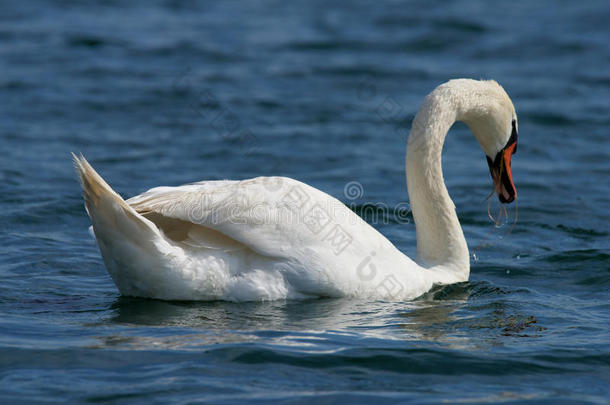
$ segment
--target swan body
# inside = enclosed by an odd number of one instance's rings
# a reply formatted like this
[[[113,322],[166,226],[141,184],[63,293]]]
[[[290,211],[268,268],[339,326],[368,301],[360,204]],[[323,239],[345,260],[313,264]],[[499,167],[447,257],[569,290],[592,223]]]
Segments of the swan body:
[[[93,230],[108,272],[123,295],[170,300],[224,300],[239,301],[318,297],[351,297],[398,300],[412,299],[429,290],[433,285],[466,281],[469,276],[469,256],[466,242],[442,177],[441,154],[445,134],[457,119],[468,124],[486,153],[500,200],[512,201],[516,194],[512,180],[508,147],[516,146],[516,117],[512,103],[502,88],[495,82],[460,79],[443,84],[427,96],[414,121],[407,148],[406,163],[408,189],[417,231],[418,257],[416,262],[403,254],[387,239],[334,197],[299,181],[283,177],[261,177],[240,181],[206,181],[175,187],[157,187],[125,201],[101,178],[83,156],[73,156],[82,183],[87,211],[92,221]]]

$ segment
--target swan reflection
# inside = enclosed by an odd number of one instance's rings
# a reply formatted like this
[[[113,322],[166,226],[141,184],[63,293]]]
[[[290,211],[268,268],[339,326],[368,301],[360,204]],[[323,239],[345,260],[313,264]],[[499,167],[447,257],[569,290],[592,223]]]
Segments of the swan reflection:
[[[99,338],[101,346],[140,348],[146,349],[159,348],[201,349],[205,345],[220,343],[244,343],[261,341],[283,346],[298,346],[303,350],[328,351],[344,349],[343,343],[356,336],[362,339],[370,339],[373,346],[376,339],[398,341],[419,341],[424,340],[449,343],[454,338],[451,334],[452,323],[461,321],[455,314],[467,301],[471,290],[470,283],[461,283],[457,285],[438,287],[416,300],[409,302],[391,302],[344,299],[317,299],[297,301],[290,300],[280,301],[240,303],[224,302],[176,302],[120,297],[110,306],[110,316],[106,323],[117,329],[113,334]],[[159,330],[163,331],[163,336],[156,336]]]

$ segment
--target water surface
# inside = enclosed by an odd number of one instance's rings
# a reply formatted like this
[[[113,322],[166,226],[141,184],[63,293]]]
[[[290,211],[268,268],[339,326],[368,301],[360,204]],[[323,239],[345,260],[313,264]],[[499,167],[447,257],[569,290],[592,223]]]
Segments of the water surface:
[[[398,2],[329,4],[322,1],[296,2],[79,2],[59,1],[3,2],[0,6],[0,271],[0,400],[4,403],[30,402],[219,403],[267,402],[302,403],[307,401],[364,403],[429,402],[490,402],[605,403],[610,395],[610,271],[609,204],[610,147],[608,143],[610,97],[608,4],[604,2]],[[512,162],[519,198],[519,222],[507,236],[508,225],[493,230],[485,199],[492,187],[483,153],[465,126],[457,124],[448,136],[443,159],[446,180],[473,254],[470,282],[439,288],[412,302],[370,302],[345,299],[243,303],[181,303],[121,297],[106,272],[97,247],[86,231],[89,225],[68,153],[82,151],[116,190],[127,197],[158,185],[176,185],[198,180],[283,175],[302,180],[336,196],[360,213],[373,203],[405,209],[404,151],[406,133],[423,97],[438,84],[455,77],[495,78],[513,98],[519,118],[519,149]],[[368,220],[409,256],[415,255],[415,229],[392,212]],[[343,189],[350,181],[361,183],[363,194],[351,199]],[[487,238],[491,245],[475,251]]]

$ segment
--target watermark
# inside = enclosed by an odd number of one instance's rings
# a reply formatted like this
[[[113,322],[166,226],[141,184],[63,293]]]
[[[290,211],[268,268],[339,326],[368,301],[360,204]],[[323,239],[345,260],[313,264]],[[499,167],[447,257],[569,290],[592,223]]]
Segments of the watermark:
[[[344,194],[348,199],[353,200],[361,198],[364,196],[364,190],[362,184],[356,181],[351,181],[346,184],[344,188]]]
[[[240,118],[226,103],[221,102],[219,98],[209,89],[201,88],[195,84],[191,69],[185,69],[172,83],[172,91],[179,91],[187,93],[188,104],[192,111],[200,118],[204,120],[206,125],[210,126],[216,134],[224,138],[238,139],[243,153],[251,153],[261,146],[261,143],[257,136],[249,129],[244,127]]]
[[[371,203],[356,203],[355,198],[365,196],[363,184],[354,181],[347,183],[344,189],[345,204],[333,198],[321,198],[317,191],[312,192],[304,185],[292,180],[289,184],[283,184],[276,190],[277,194],[269,200],[258,192],[264,192],[264,185],[254,180],[246,180],[228,186],[223,190],[215,190],[214,194],[207,190],[187,192],[175,208],[180,209],[179,204],[184,204],[188,209],[189,221],[213,227],[231,224],[252,226],[269,225],[277,227],[278,231],[299,232],[301,237],[307,234],[320,242],[320,247],[324,246],[336,257],[347,253],[346,262],[354,263],[353,258],[366,252],[367,246],[357,242],[359,235],[354,233],[361,229],[362,221],[365,220],[372,225],[392,223],[411,223],[409,204],[403,201],[390,208],[387,204],[377,202]],[[360,281],[367,285],[372,284],[379,297],[391,299],[400,299],[405,289],[397,277],[381,270],[376,262],[377,252],[371,251],[361,259],[353,270]],[[373,208],[372,215],[367,215],[367,208]],[[357,213],[357,206],[366,208]]]
[[[334,198],[322,198],[307,191],[307,187],[291,179],[268,177],[239,181],[217,189],[212,192],[208,189],[185,192],[176,206],[176,210],[181,206],[186,209],[189,221],[203,225],[207,224],[216,225],[223,223],[243,224],[251,220],[258,224],[282,224],[293,227],[303,224],[314,234],[318,235],[334,222],[351,226],[363,220],[371,225],[408,224],[412,223],[412,214],[408,202],[399,202],[392,205],[382,202],[377,202],[355,199],[356,195],[364,195],[364,189],[359,182],[351,182],[344,188],[346,204]],[[359,190],[357,194],[352,191]]]
[[[374,263],[375,251],[371,251],[356,267],[356,273],[358,277],[362,282],[375,284],[375,289],[379,296],[395,299],[401,298],[405,288],[395,275],[391,274],[386,274],[381,280],[377,265]]]
[[[237,150],[244,158],[262,150],[263,144],[257,135],[250,129],[245,126],[240,118],[227,103],[223,103],[210,89],[202,88],[196,83],[192,70],[188,67],[172,81],[172,91],[185,93],[189,107],[198,118],[203,120],[204,124],[212,129],[214,133],[224,139],[236,142]],[[270,177],[265,182],[265,188],[271,191],[278,191],[283,181],[282,177]],[[280,160],[270,167],[273,173],[282,173],[284,166]]]
[[[421,152],[428,144],[431,137],[427,125],[417,116],[407,112],[407,108],[395,97],[381,92],[372,77],[368,76],[362,79],[358,84],[355,91],[357,99],[361,102],[383,122],[391,127],[401,140],[406,144],[409,151],[415,153]]]
[[[366,104],[366,106],[376,114],[382,121],[391,126],[405,143],[409,135],[409,123],[413,120],[413,116],[408,114],[406,108],[394,97],[380,92],[372,77],[368,76],[360,81],[356,89],[356,96],[358,100]]]
[[[353,213],[355,204],[354,200],[364,197],[364,188],[360,182],[352,181],[346,184],[344,188],[344,197],[350,201],[351,210],[347,211],[345,206],[339,206],[330,199],[326,199],[328,202],[313,198],[299,185],[292,186],[284,195],[282,201],[288,204],[292,211],[305,213],[294,217],[301,220],[312,236],[319,237],[321,242],[327,245],[335,256],[339,256],[351,246],[357,236],[350,233],[351,225],[356,225],[355,222],[362,219]],[[354,268],[357,278],[364,284],[373,284],[378,296],[393,300],[402,298],[405,288],[395,275],[381,272],[375,262],[376,251],[372,251]],[[400,219],[409,222],[408,213],[403,212],[408,208],[408,203],[400,203],[396,205],[401,214]],[[361,252],[353,249],[349,253],[356,256]],[[379,209],[379,202],[374,204]],[[346,218],[340,218],[342,214]]]

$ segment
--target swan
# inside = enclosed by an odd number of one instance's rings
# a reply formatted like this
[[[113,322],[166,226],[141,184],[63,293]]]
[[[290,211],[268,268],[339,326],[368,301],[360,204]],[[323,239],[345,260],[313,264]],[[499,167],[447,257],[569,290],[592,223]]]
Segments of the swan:
[[[453,204],[444,183],[441,162],[442,147],[448,130],[457,120],[467,124],[485,153],[496,192],[501,203],[511,203],[517,196],[511,172],[511,157],[517,146],[517,118],[513,104],[504,89],[494,80],[455,79],[440,85],[427,95],[413,122],[406,150],[406,178],[417,238],[417,257],[414,261],[401,252],[386,238],[334,197],[294,179],[282,177],[261,177],[240,181],[205,181],[174,187],[157,187],[124,201],[98,174],[82,155],[72,157],[84,191],[85,208],[92,222],[92,229],[108,272],[122,295],[168,300],[219,300],[240,301],[324,297],[355,297],[367,299],[408,300],[420,296],[434,285],[468,281],[470,270],[468,247]]]

